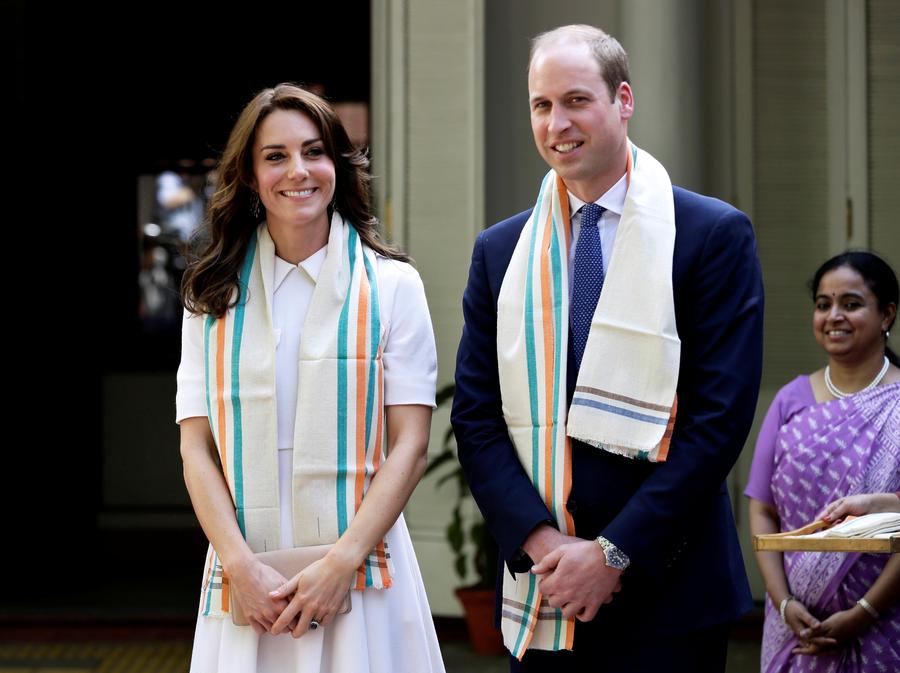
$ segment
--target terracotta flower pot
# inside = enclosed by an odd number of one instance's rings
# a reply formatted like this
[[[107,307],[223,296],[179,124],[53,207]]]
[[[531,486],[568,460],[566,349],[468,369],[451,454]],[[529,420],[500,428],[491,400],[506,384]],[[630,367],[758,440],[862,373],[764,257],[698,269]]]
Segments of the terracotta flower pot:
[[[458,588],[455,592],[463,606],[468,633],[474,651],[479,654],[486,655],[499,655],[506,651],[502,641],[502,636],[500,631],[494,627],[493,621],[495,604],[495,591],[491,589],[469,588]]]

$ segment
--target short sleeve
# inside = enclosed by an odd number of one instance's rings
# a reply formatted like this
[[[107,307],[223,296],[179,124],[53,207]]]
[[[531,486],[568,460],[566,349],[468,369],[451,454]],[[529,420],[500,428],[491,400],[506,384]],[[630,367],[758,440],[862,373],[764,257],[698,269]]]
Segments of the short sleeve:
[[[396,276],[392,300],[390,304],[390,317],[383,350],[385,405],[421,404],[434,407],[437,372],[437,356],[433,330],[423,284],[416,270],[407,264],[390,260],[379,260],[387,273]],[[389,287],[393,283],[384,283]]]
[[[776,445],[781,428],[799,411],[815,402],[809,384],[808,377],[802,376],[789,383],[778,392],[769,408],[759,431],[748,481],[744,494],[749,497],[770,505],[774,505],[771,486],[775,463]]]
[[[182,348],[181,359],[177,374],[176,411],[176,424],[189,417],[207,416],[207,410],[204,386],[205,376],[203,364],[203,332],[204,316],[191,314],[185,309],[182,325]]]

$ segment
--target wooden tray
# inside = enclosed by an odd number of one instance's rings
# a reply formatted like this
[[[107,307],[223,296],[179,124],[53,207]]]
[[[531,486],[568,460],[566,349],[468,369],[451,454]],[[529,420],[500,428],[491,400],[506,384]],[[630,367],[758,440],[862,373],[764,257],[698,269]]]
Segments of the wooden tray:
[[[810,538],[784,534],[754,536],[753,542],[755,551],[828,551],[882,553],[900,553],[900,536],[893,536],[889,538]]]
[[[802,537],[827,527],[824,521],[818,520],[799,529],[782,533],[758,535],[753,537],[753,546],[756,551],[828,551],[851,552],[886,553],[900,553],[900,536],[895,535],[889,538],[867,538],[863,537],[845,538],[816,538]]]

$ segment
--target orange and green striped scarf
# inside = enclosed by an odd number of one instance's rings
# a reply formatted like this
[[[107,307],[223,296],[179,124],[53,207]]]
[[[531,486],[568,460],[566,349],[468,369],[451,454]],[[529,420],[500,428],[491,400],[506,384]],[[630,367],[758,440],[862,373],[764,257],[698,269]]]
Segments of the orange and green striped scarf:
[[[571,406],[567,408],[566,385],[569,325],[568,255],[571,229],[567,187],[552,169],[544,178],[534,209],[524,227],[504,277],[498,300],[497,335],[498,369],[505,421],[520,461],[563,533],[574,535],[574,521],[565,506],[571,490],[571,437],[635,460],[665,461],[676,411],[675,395],[680,357],[680,343],[675,324],[671,273],[675,231],[672,187],[664,168],[651,156],[630,144],[627,165],[628,190],[616,237],[615,250],[594,315]],[[540,596],[537,577],[527,572],[511,576],[505,572],[501,624],[505,645],[519,659],[527,649],[561,650],[573,648],[574,620],[566,619]]]
[[[363,245],[355,229],[335,213],[331,223],[327,252],[307,314],[300,347],[298,403],[294,434],[292,496],[295,547],[333,543],[345,532],[383,459],[383,399],[382,334],[374,252]],[[203,331],[208,415],[224,475],[234,502],[238,524],[250,548],[256,552],[280,548],[280,528],[275,390],[275,345],[271,315],[275,254],[274,245],[264,222],[252,236],[241,272],[239,301],[221,318],[205,317]],[[209,547],[200,606],[202,615],[221,616],[228,612],[229,582],[214,549]],[[354,589],[391,587],[393,566],[384,540],[375,547],[357,572]]]
[[[575,534],[574,521],[565,506],[571,489],[571,443],[566,434],[566,361],[569,333],[567,271],[570,230],[567,191],[561,179],[552,170],[544,179],[535,207],[521,235],[502,285],[498,301],[497,339],[499,374],[505,420],[511,437],[524,468],[562,531],[570,536]],[[539,578],[530,573],[504,574],[501,626],[504,642],[508,650],[520,660],[528,648],[552,650],[572,649],[575,620],[563,618],[561,611],[548,605],[538,589]]]

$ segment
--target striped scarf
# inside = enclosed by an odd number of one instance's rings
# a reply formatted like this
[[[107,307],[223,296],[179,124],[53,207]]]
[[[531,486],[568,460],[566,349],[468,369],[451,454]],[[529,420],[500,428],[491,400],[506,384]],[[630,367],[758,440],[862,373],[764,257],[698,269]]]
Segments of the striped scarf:
[[[567,409],[566,377],[569,333],[568,255],[570,240],[568,193],[562,179],[552,170],[545,176],[534,209],[524,227],[504,277],[498,300],[497,337],[499,378],[506,424],[521,462],[563,534],[575,535],[574,521],[565,506],[571,490],[571,436],[617,454],[651,460],[665,460],[674,419],[680,344],[675,327],[671,278],[674,225],[672,188],[664,169],[651,156],[632,145],[628,157],[628,193],[616,237],[616,255],[610,264],[591,327],[571,409]],[[537,577],[530,573],[504,574],[501,628],[507,649],[520,659],[528,648],[551,650],[572,649],[575,620],[566,619],[541,596]]]
[[[300,347],[298,401],[294,433],[292,490],[293,540],[295,547],[334,543],[347,528],[383,458],[383,393],[382,338],[374,251],[363,246],[355,229],[335,213],[332,219],[326,256],[308,311]],[[253,235],[240,274],[240,300],[221,318],[205,317],[203,338],[208,416],[225,478],[234,501],[238,526],[254,553],[279,548],[280,527],[275,389],[275,347],[272,318],[275,248],[264,222]],[[201,615],[222,617],[229,609],[229,580],[214,549],[209,546],[200,607]],[[386,543],[380,542],[357,571],[353,588],[390,588],[393,569]]]

